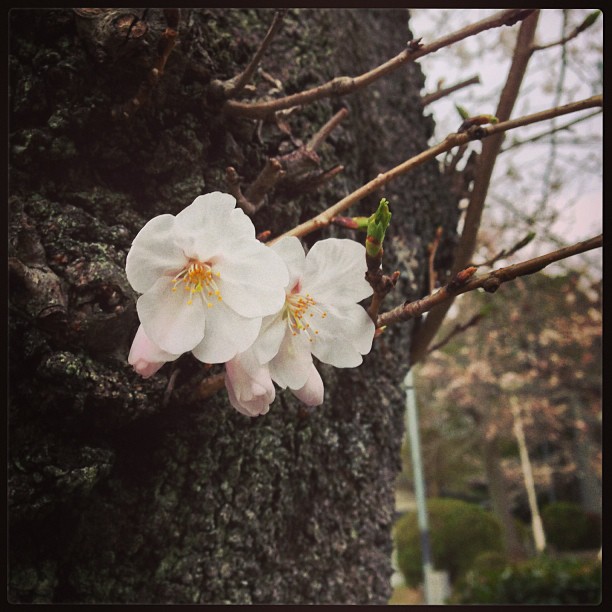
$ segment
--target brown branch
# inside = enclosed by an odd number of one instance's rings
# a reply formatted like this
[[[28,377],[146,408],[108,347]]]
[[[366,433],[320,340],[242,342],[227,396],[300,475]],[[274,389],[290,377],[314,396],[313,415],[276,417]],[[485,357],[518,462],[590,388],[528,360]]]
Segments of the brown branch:
[[[229,98],[234,97],[240,93],[251,79],[262,57],[280,28],[283,19],[287,11],[285,8],[276,12],[272,22],[259,48],[243,72],[226,81],[215,80],[210,85],[224,98]]]
[[[331,133],[349,113],[348,108],[342,108],[325,124],[319,130],[309,141],[306,145],[307,150],[316,150],[326,139]]]
[[[506,147],[501,149],[500,154],[519,146],[537,141],[548,136],[550,136],[561,131],[570,130],[575,125],[602,113],[602,110],[597,111],[574,120],[563,125],[539,134],[530,138],[520,141],[514,141]]]
[[[599,15],[592,13],[578,26],[568,34],[557,41],[556,41],[542,45],[534,45],[532,48],[533,51],[538,51],[550,48],[556,46],[564,45],[592,25]]]
[[[237,203],[244,211],[248,216],[253,216],[265,202],[267,193],[272,190],[277,183],[285,174],[281,164],[277,159],[269,158],[260,173],[244,194],[240,187],[240,180],[237,171],[231,166],[226,169],[226,180],[230,194],[236,198]]]
[[[536,234],[530,231],[520,240],[508,249],[503,249],[494,256],[488,260],[479,264],[472,262],[471,265],[478,267],[490,267],[499,260],[514,254],[532,241]]]
[[[474,84],[480,84],[480,77],[477,75],[468,79],[446,88],[438,88],[437,91],[422,96],[421,101],[421,105],[424,107],[454,92]]]
[[[601,247],[603,243],[603,233],[595,237],[538,257],[484,274],[471,277],[464,281],[458,277],[466,271],[459,272],[457,276],[451,282],[434,293],[413,302],[406,303],[380,315],[377,320],[377,328],[417,317],[430,310],[441,303],[452,301],[457,295],[480,288],[492,293],[496,291],[503,283],[513,280],[518,277],[535,273],[553,263],[581,253]],[[467,272],[474,270],[470,268]]]
[[[213,375],[206,378],[202,381],[194,391],[193,395],[193,399],[205,399],[211,397],[223,388],[225,384],[225,372],[219,374]]]
[[[484,313],[478,313],[474,315],[465,323],[456,325],[450,333],[437,343],[429,347],[428,354],[440,349],[446,345],[453,338],[457,335],[463,332],[477,324],[484,317]]]
[[[166,27],[158,43],[158,54],[153,67],[140,85],[138,91],[135,96],[124,104],[119,109],[115,109],[111,112],[112,118],[128,119],[149,100],[151,93],[158,83],[164,71],[169,56],[176,43],[178,35],[178,26],[180,19],[180,9],[164,9],[164,14],[168,27]],[[130,29],[134,26],[131,24]]]
[[[501,134],[505,131],[585,109],[603,105],[603,95],[598,95],[590,98],[508,121],[485,127],[476,126],[466,132],[449,134],[445,140],[424,151],[386,172],[379,175],[318,215],[286,232],[270,243],[274,242],[285,236],[296,236],[301,237],[330,224],[333,218],[340,215],[351,206],[393,180],[434,158],[440,154],[462,145],[472,140],[483,139],[495,134]]]
[[[426,55],[486,30],[507,25],[514,25],[517,21],[524,20],[534,9],[506,9],[476,23],[468,26],[421,47],[415,50],[415,45],[410,45],[396,56],[370,71],[355,77],[337,77],[324,84],[302,92],[274,100],[248,103],[231,100],[227,100],[221,109],[228,114],[239,115],[255,119],[265,119],[276,111],[294,106],[307,104],[323,98],[346,95],[365,87],[380,78],[386,76],[399,68],[407,62],[414,61]]]
[[[428,258],[429,285],[431,294],[434,291],[436,282],[436,275],[434,265],[435,256],[441,239],[443,228],[442,230],[442,226],[438,226],[435,234],[434,239],[430,244],[428,248],[429,255]]]
[[[400,275],[400,271],[395,271],[391,276],[382,273],[382,268],[372,270],[368,269],[365,276],[367,281],[369,282],[373,289],[372,299],[367,311],[373,322],[376,323],[381,304],[385,296],[395,287]]]

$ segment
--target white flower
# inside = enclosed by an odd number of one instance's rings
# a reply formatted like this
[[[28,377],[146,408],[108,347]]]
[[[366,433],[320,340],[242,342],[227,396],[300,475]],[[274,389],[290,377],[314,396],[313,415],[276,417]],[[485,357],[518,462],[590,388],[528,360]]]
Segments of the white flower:
[[[126,262],[126,273],[131,286],[142,294],[137,303],[137,310],[145,335],[152,344],[168,354],[178,355],[191,350],[198,360],[208,363],[223,363],[249,347],[258,336],[263,316],[278,312],[284,304],[287,269],[279,255],[256,239],[254,226],[242,210],[235,208],[235,200],[231,195],[215,192],[195,198],[192,204],[176,215],[164,214],[150,220],[135,237]],[[150,368],[143,367],[143,371],[149,372]]]
[[[350,240],[332,238],[317,242],[306,256],[299,240],[293,236],[282,240],[270,247],[283,258],[289,270],[289,281],[286,287],[285,303],[278,313],[264,318],[258,338],[245,355],[241,355],[239,363],[231,362],[225,365],[234,371],[226,380],[232,405],[243,412],[245,407],[239,400],[241,390],[247,387],[249,380],[257,370],[258,380],[262,380],[266,369],[271,379],[283,388],[289,387],[296,396],[309,405],[320,405],[323,400],[323,382],[313,363],[312,354],[321,361],[337,367],[355,367],[362,363],[362,356],[371,350],[375,327],[367,312],[357,303],[372,294],[372,288],[365,279],[366,265],[364,246]]]

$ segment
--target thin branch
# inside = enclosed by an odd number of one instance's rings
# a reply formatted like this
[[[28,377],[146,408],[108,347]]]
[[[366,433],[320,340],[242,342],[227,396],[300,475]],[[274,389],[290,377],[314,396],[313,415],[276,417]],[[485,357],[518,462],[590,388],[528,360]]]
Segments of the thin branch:
[[[484,127],[476,126],[465,132],[450,134],[441,142],[415,156],[386,172],[379,175],[318,215],[286,232],[269,243],[271,244],[286,236],[294,236],[301,237],[329,225],[334,217],[338,216],[354,204],[382,187],[386,184],[443,153],[473,140],[481,139],[513,129],[559,116],[598,106],[603,106],[603,95],[598,95],[587,99],[572,103],[556,108],[543,111],[515,119]]]
[[[214,88],[218,88],[221,94],[225,98],[229,98],[234,97],[240,93],[248,83],[256,70],[260,61],[276,34],[280,28],[282,21],[287,11],[285,8],[276,12],[272,22],[259,48],[243,72],[226,81],[215,81],[211,84]]]
[[[415,318],[430,310],[439,304],[453,300],[454,296],[481,288],[488,292],[493,293],[504,283],[513,280],[518,277],[535,273],[553,263],[581,253],[601,247],[603,243],[603,233],[595,237],[535,258],[477,276],[472,276],[466,280],[454,278],[451,282],[434,293],[413,302],[406,303],[380,315],[377,321],[377,327],[387,326],[391,324]],[[467,270],[468,274],[473,268]]]
[[[214,395],[224,387],[225,383],[225,372],[219,374],[213,375],[206,378],[202,381],[194,391],[193,396],[194,399],[205,399]]]
[[[434,344],[430,346],[428,350],[428,354],[440,349],[446,345],[453,338],[457,335],[463,332],[477,324],[484,317],[484,313],[476,313],[465,323],[456,325],[451,332],[439,342]]]
[[[592,25],[598,17],[597,12],[592,13],[578,26],[567,35],[556,41],[542,45],[534,45],[532,48],[533,51],[538,51],[550,48],[555,46],[564,45]]]
[[[584,116],[550,130],[546,131],[527,139],[520,141],[514,141],[506,147],[502,148],[501,153],[503,153],[509,150],[525,144],[532,143],[561,131],[570,130],[573,126],[593,117],[602,114],[601,109],[592,113]]]
[[[480,84],[480,77],[477,75],[446,88],[440,88],[436,91],[422,96],[421,101],[421,105],[424,107],[454,92],[474,84]]]
[[[443,229],[442,226],[438,226],[435,234],[434,239],[430,244],[428,248],[429,255],[428,256],[428,263],[429,281],[430,293],[434,291],[436,282],[436,276],[434,264],[435,257],[441,238]]]
[[[157,85],[163,73],[169,56],[176,43],[178,36],[178,27],[180,20],[180,9],[164,9],[164,14],[167,24],[158,44],[158,53],[153,66],[145,78],[141,83],[135,96],[120,107],[111,111],[112,118],[118,119],[128,119],[140,108],[148,101],[152,92]]]
[[[503,249],[494,256],[488,260],[479,264],[472,262],[470,265],[477,267],[490,267],[499,260],[510,256],[514,254],[519,250],[523,248],[532,241],[536,234],[532,231],[530,231],[521,239],[511,247],[508,249]]]
[[[269,158],[256,179],[243,195],[240,185],[240,179],[236,170],[231,166],[226,168],[226,181],[228,190],[236,199],[237,203],[247,215],[253,216],[265,202],[267,193],[274,188],[277,183],[285,174],[280,162],[273,158]]]
[[[512,25],[524,19],[535,10],[531,9],[507,9],[441,38],[434,42],[416,49],[414,45],[409,44],[407,48],[391,59],[370,71],[356,77],[337,77],[326,83],[317,87],[275,100],[248,103],[228,99],[221,108],[228,114],[239,115],[256,119],[265,119],[276,111],[294,106],[307,104],[323,98],[346,95],[365,87],[378,79],[387,75],[398,69],[407,62],[414,61],[426,55],[486,30],[507,25]]]
[[[306,149],[311,150],[316,150],[326,139],[331,133],[349,113],[348,108],[343,108],[335,114],[327,123],[323,125],[315,135],[310,139],[306,145]]]

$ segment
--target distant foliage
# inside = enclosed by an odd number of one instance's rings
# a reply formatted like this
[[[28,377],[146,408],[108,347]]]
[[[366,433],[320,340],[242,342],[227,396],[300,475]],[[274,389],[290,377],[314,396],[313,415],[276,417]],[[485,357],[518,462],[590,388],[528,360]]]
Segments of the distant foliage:
[[[569,502],[555,502],[544,507],[542,511],[542,520],[548,544],[560,551],[582,550],[601,547],[601,534],[600,517],[586,512],[577,504]]]
[[[452,583],[470,568],[476,557],[485,552],[502,552],[501,528],[493,514],[474,504],[458,500],[433,498],[427,504],[433,562],[435,569],[448,571]],[[415,587],[423,581],[420,533],[416,513],[410,512],[401,517],[395,527],[395,537],[398,556],[398,564],[408,586]]]
[[[552,559],[545,556],[524,562],[511,564],[504,568],[495,567],[487,569],[483,568],[471,570],[455,586],[451,604],[483,604],[488,603],[507,604],[598,604],[601,599],[601,562],[596,560],[585,561],[580,559]]]

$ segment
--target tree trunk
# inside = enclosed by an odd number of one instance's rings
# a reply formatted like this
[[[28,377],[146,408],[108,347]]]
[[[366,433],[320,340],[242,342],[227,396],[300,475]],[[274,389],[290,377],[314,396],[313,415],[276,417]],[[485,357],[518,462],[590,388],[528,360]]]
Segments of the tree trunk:
[[[205,400],[194,394],[204,376],[223,370],[218,365],[209,370],[188,354],[145,381],[125,361],[138,323],[135,308],[136,295],[127,282],[123,264],[133,238],[148,219],[163,213],[176,214],[203,192],[228,191],[224,169],[233,165],[248,187],[269,157],[295,148],[291,138],[273,124],[224,116],[207,89],[211,79],[229,79],[247,65],[273,18],[273,10],[182,10],[178,39],[157,85],[146,86],[167,21],[161,9],[13,10],[10,14],[10,322],[9,600],[13,602],[172,603],[385,603],[390,595],[391,539],[395,480],[399,470],[404,400],[400,385],[407,368],[411,325],[386,330],[360,368],[343,370],[320,366],[327,394],[323,406],[306,412],[289,392],[279,392],[268,414],[252,420],[232,410],[224,390]],[[424,80],[417,64],[410,64],[364,91],[300,108],[287,119],[294,139],[306,141],[345,103],[351,114],[319,150],[323,170],[341,162],[346,171],[317,192],[293,175],[279,184],[253,219],[257,229],[277,235],[326,208],[365,181],[425,148],[433,123],[422,115],[419,92]],[[338,76],[359,74],[398,53],[410,38],[405,10],[290,10],[262,65],[290,94]],[[442,271],[449,267],[458,211],[433,161],[355,207],[355,214],[370,214],[383,194],[391,201],[393,220],[385,247],[385,269],[403,274],[387,305],[418,296],[425,283],[427,248],[439,224],[445,229],[437,263]],[[353,236],[332,227],[307,237],[306,245],[327,236]],[[257,75],[257,96],[273,95],[271,82]],[[130,103],[145,82],[140,107]]]
[[[497,435],[484,435],[483,440],[483,451],[484,465],[488,483],[490,496],[494,511],[501,523],[505,552],[511,560],[520,560],[526,558],[526,551],[521,541],[516,522],[511,511],[511,506],[508,494],[509,487],[501,463],[501,456],[499,451]]]

